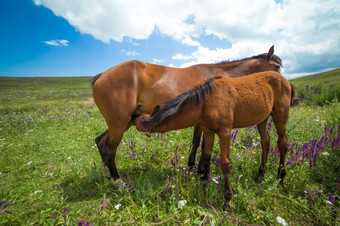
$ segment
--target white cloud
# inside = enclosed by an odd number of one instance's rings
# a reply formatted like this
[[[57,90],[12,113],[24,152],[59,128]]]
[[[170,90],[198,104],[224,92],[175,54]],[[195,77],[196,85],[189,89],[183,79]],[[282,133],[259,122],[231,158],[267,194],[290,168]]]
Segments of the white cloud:
[[[179,53],[175,55],[171,58],[174,60],[188,60],[193,58],[193,56],[191,55],[185,55],[181,53]]]
[[[139,55],[139,53],[134,51],[132,51],[122,50],[121,52],[127,56],[135,56]]]
[[[157,64],[159,64],[163,62],[163,60],[154,58],[152,58],[152,63]]]
[[[274,0],[241,0],[237,1],[231,0],[201,0],[197,1],[193,0],[184,1],[180,0],[167,1],[151,0],[144,1],[126,0],[104,0],[100,1],[86,0],[34,0],[36,5],[42,5],[52,10],[55,15],[63,17],[80,32],[90,34],[95,38],[107,43],[111,40],[122,42],[124,37],[128,37],[132,39],[147,39],[156,29],[163,35],[169,36],[183,45],[198,48],[189,56],[177,54],[171,59],[194,60],[191,62],[210,62],[218,60],[239,58],[267,51],[270,46],[275,44],[275,53],[283,59],[285,73],[299,73],[329,67],[333,65],[340,66],[340,5],[337,0],[322,1],[318,0],[286,0],[278,3]],[[231,48],[225,49],[209,49],[200,44],[200,40],[207,35],[212,35],[221,39],[225,39],[231,43]]]
[[[44,41],[45,44],[55,46],[67,46],[69,45],[69,41],[67,40],[62,39],[62,40],[57,39],[57,40]]]

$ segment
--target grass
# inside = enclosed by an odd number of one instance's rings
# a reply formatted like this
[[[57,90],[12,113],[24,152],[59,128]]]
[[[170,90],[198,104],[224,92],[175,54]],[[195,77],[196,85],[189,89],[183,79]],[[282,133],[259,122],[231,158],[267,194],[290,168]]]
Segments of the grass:
[[[287,166],[287,174],[285,180],[285,189],[277,188],[278,153],[276,148],[276,135],[272,123],[268,125],[271,131],[271,149],[265,179],[260,186],[254,181],[260,162],[259,136],[254,127],[233,130],[233,136],[231,158],[232,166],[231,177],[233,193],[232,208],[234,213],[227,215],[222,211],[223,195],[220,184],[221,171],[218,166],[219,154],[218,138],[216,138],[211,170],[211,180],[204,190],[195,169],[190,171],[186,166],[192,135],[192,128],[162,134],[156,134],[149,138],[132,128],[125,133],[117,154],[116,160],[119,172],[123,180],[131,185],[129,189],[116,189],[102,174],[102,162],[94,141],[95,137],[107,129],[105,123],[91,96],[90,78],[0,78],[0,212],[0,224],[5,225],[69,225],[142,224],[146,225],[157,224],[171,225],[176,224],[196,225],[207,224],[278,224],[277,217],[281,217],[290,225],[300,224],[305,225],[309,224],[332,225],[340,224],[339,194],[340,184],[340,137],[339,133],[340,115],[340,105],[336,100],[323,106],[298,105],[291,109],[288,129],[289,151],[286,158]]]

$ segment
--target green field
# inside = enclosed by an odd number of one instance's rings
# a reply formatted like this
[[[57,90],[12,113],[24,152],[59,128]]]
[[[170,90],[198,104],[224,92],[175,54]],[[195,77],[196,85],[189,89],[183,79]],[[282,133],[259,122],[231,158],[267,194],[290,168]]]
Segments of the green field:
[[[150,139],[131,127],[125,134],[117,153],[116,161],[119,173],[124,181],[130,185],[128,189],[116,189],[102,174],[103,165],[94,141],[95,137],[107,129],[104,120],[93,101],[89,77],[60,78],[12,78],[0,77],[0,211],[0,225],[100,225],[117,224],[168,225],[267,224],[278,225],[279,216],[289,225],[340,225],[340,105],[335,97],[320,104],[314,103],[307,96],[303,103],[291,108],[288,129],[289,150],[286,158],[287,166],[285,182],[285,188],[277,188],[278,155],[275,129],[270,121],[271,148],[265,179],[262,184],[257,184],[254,179],[259,168],[261,152],[258,133],[254,127],[233,130],[231,158],[231,180],[233,192],[232,208],[233,212],[229,215],[222,211],[223,193],[220,187],[219,149],[217,136],[215,143],[211,169],[211,181],[203,188],[196,170],[188,170],[187,163],[193,128],[161,134],[154,134]],[[329,85],[326,81],[339,84],[339,77],[327,76],[317,81],[321,76],[308,80],[292,80],[299,87],[317,84]],[[339,76],[339,69],[334,76]],[[320,89],[325,92],[330,89]],[[185,204],[182,208],[179,203]]]

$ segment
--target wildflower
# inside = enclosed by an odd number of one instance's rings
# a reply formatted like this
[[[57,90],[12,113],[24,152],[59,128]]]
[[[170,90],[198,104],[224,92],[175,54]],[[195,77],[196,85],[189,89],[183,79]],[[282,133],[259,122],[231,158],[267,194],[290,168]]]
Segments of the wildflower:
[[[1,208],[2,204],[6,203],[2,209],[0,211],[1,214],[7,213],[8,214],[12,214],[12,212],[7,210],[5,210],[10,204],[13,205],[15,204],[13,203],[8,203],[8,200],[5,200],[0,202],[0,206]]]
[[[69,215],[68,214],[67,208],[64,208],[65,215]]]
[[[119,209],[121,206],[121,204],[117,204],[116,206],[115,204],[115,209],[118,210],[119,210]]]
[[[80,223],[79,221],[77,225],[80,226],[90,226],[91,225],[90,222],[88,222],[80,221]]]
[[[279,216],[276,218],[276,220],[277,222],[282,225],[286,226],[287,224],[285,220]]]
[[[309,189],[307,187],[306,190],[309,195],[311,195],[311,193]]]
[[[326,156],[327,156],[331,155],[329,153],[325,151],[326,152],[321,153]]]
[[[178,208],[181,209],[184,207],[187,202],[187,200],[180,200],[178,203]]]
[[[258,195],[261,195],[262,191],[262,185],[260,184],[259,192]]]
[[[58,218],[58,216],[54,215],[49,215],[54,219]]]
[[[33,162],[31,161],[26,164],[29,165]]]

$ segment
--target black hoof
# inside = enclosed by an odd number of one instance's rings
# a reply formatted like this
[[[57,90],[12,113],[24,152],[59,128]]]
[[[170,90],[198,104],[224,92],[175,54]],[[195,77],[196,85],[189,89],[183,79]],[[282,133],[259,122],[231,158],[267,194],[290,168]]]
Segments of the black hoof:
[[[264,177],[260,175],[258,175],[255,180],[256,183],[259,184],[263,181]]]
[[[201,174],[205,174],[205,167],[198,166],[197,172],[199,173],[197,174],[203,175]]]
[[[229,214],[233,213],[232,212],[231,208],[229,203],[225,203],[222,208],[222,209],[228,213]]]

